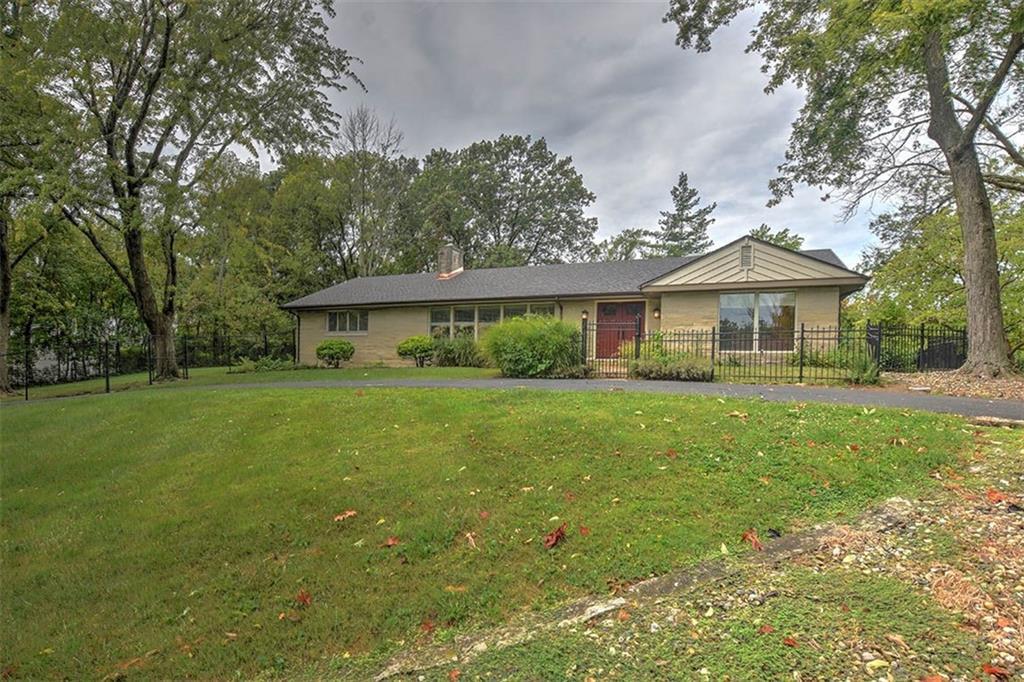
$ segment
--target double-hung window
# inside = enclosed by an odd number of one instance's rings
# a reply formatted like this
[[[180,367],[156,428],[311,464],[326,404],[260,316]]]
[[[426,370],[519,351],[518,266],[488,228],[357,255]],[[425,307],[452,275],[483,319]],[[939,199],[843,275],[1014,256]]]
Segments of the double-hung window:
[[[720,294],[719,312],[720,349],[724,351],[793,351],[795,332],[795,311],[796,305],[794,292],[757,292],[751,293]]]
[[[368,321],[369,313],[365,310],[345,310],[341,311],[332,311],[327,314],[327,331],[333,333],[363,333],[368,331]]]

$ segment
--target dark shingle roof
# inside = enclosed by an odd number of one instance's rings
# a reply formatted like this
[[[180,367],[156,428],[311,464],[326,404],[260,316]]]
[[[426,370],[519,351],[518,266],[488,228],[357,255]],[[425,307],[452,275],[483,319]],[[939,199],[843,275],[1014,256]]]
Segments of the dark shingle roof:
[[[292,309],[371,305],[381,305],[509,299],[522,299],[639,294],[642,284],[667,273],[699,257],[685,256],[642,260],[595,263],[574,263],[466,270],[451,279],[439,280],[434,272],[357,278],[340,283],[285,304],[281,308]],[[841,260],[829,249],[799,252],[810,257],[845,268]]]

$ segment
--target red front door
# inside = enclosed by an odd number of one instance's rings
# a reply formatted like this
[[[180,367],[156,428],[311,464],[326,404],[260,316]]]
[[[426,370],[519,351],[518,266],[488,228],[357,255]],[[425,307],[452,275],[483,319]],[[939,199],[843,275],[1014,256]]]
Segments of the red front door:
[[[620,350],[624,343],[634,341],[636,330],[636,319],[639,314],[641,322],[640,327],[642,333],[645,328],[645,302],[618,302],[616,303],[598,303],[597,311],[596,358],[616,358],[620,356]]]

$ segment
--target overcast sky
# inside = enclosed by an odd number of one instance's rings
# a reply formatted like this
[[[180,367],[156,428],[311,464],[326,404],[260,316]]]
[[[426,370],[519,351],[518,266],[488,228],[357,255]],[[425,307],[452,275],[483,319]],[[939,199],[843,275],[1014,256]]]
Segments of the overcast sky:
[[[629,227],[654,227],[661,211],[670,207],[669,191],[683,170],[706,202],[717,201],[712,237],[720,245],[765,222],[774,227],[788,227],[805,236],[807,248],[833,248],[851,267],[870,238],[865,211],[847,223],[839,222],[837,205],[822,202],[816,190],[807,187],[777,208],[767,208],[767,183],[783,158],[790,126],[803,98],[794,88],[766,95],[758,56],[743,54],[752,18],[717,35],[712,51],[702,55],[675,47],[673,26],[661,22],[668,0],[649,2],[337,2],[331,40],[364,61],[356,70],[368,88],[332,94],[337,110],[344,111],[364,102],[385,118],[393,116],[405,136],[404,152],[418,157],[439,146],[453,149],[507,132],[545,138],[554,153],[571,156],[587,187],[598,196],[589,212],[597,217],[602,238]]]

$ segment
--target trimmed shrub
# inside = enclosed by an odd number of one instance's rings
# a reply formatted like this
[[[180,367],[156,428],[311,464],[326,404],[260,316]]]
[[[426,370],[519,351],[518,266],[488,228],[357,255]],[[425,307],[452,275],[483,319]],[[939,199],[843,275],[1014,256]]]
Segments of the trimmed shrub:
[[[630,366],[630,376],[634,378],[653,380],[695,381],[712,381],[712,370],[709,359],[703,361],[690,358],[652,358],[633,361]]]
[[[483,341],[484,352],[494,365],[499,368],[504,376],[515,377],[534,377],[555,376],[580,364],[579,331],[574,326],[549,316],[528,315],[523,317],[513,318],[491,328],[485,335]]]
[[[461,336],[454,339],[440,338],[433,341],[433,363],[438,366],[459,367],[480,367],[485,365],[485,358],[479,346],[471,336]]]
[[[354,353],[355,349],[351,342],[345,339],[329,339],[320,343],[316,350],[316,355],[319,360],[331,367],[335,368],[340,367],[343,362],[350,360]]]
[[[397,355],[402,358],[414,360],[417,367],[424,367],[427,362],[433,357],[435,348],[435,342],[428,335],[420,335],[407,338],[397,345]]]

